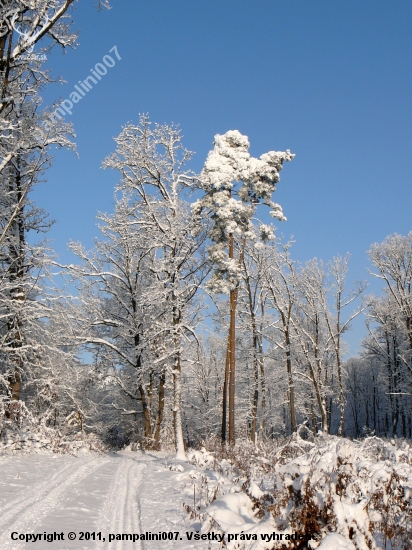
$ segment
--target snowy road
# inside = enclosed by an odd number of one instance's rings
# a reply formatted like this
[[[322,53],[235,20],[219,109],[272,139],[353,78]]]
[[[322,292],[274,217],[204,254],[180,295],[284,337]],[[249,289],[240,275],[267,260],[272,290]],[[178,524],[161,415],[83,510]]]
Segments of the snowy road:
[[[187,541],[186,532],[193,531],[194,527],[185,521],[186,514],[182,506],[184,495],[178,490],[177,474],[169,469],[169,462],[166,458],[156,454],[136,452],[107,455],[89,455],[77,458],[70,456],[35,455],[16,457],[0,457],[0,548],[6,550],[17,550],[29,548],[36,550],[81,550],[85,549],[108,550],[197,549],[219,548],[220,544],[203,541]],[[159,533],[159,531],[169,533],[178,540],[139,540],[109,540],[110,536],[126,534]],[[26,535],[43,535],[35,540],[19,540]],[[57,540],[50,541],[44,540],[44,534],[52,536]],[[69,533],[76,533],[76,540],[68,540]],[[93,539],[93,532],[95,540],[83,540],[89,536]],[[185,469],[190,469],[190,465],[184,465]],[[80,541],[81,533],[86,533]]]

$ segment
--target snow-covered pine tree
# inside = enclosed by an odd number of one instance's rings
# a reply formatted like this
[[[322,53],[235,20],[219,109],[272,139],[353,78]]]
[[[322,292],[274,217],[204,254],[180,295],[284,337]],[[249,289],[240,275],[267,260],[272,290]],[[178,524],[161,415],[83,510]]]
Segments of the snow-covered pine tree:
[[[265,204],[271,208],[270,214],[279,220],[285,220],[281,207],[272,201],[272,195],[279,180],[279,175],[283,162],[292,160],[294,156],[289,150],[282,152],[271,151],[262,155],[259,159],[249,156],[249,139],[236,130],[221,135],[217,134],[214,140],[214,149],[210,151],[204,166],[201,177],[201,185],[205,193],[203,197],[193,204],[193,213],[211,218],[213,223],[209,236],[213,244],[208,249],[210,259],[214,264],[215,268],[209,283],[209,288],[214,292],[230,294],[230,323],[227,349],[225,383],[229,396],[229,419],[228,442],[233,445],[235,441],[235,324],[239,282],[241,277],[240,268],[242,264],[246,239],[253,236],[253,218],[257,204]],[[222,422],[222,440],[226,441],[226,392],[224,390]],[[273,235],[272,229],[264,224],[259,225],[262,240],[266,240]],[[235,236],[240,239],[240,249],[235,259]]]

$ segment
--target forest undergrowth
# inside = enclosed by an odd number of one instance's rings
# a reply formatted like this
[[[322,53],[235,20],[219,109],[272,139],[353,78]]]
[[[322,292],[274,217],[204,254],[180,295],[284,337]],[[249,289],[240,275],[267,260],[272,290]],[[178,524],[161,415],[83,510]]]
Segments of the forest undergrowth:
[[[373,436],[362,440],[351,440],[321,433],[314,437],[304,426],[298,432],[285,440],[260,440],[255,445],[249,440],[238,441],[234,447],[222,447],[217,438],[206,441],[201,449],[189,453],[189,459],[198,469],[183,475],[184,482],[193,489],[193,500],[183,503],[191,519],[198,518],[202,525],[202,532],[215,531],[225,532],[225,544],[229,548],[267,548],[295,550],[322,548],[409,550],[412,536],[412,446],[409,440],[386,440]],[[280,540],[262,541],[262,533],[277,533]],[[292,533],[309,535],[313,540],[291,540]]]
[[[102,441],[96,434],[83,431],[78,429],[75,417],[70,426],[70,419],[67,428],[63,430],[48,426],[34,417],[23,402],[14,401],[4,406],[3,414],[0,414],[0,454],[29,454],[34,452],[47,451],[59,454],[68,454],[76,456],[88,452],[103,452],[108,450],[109,446]]]

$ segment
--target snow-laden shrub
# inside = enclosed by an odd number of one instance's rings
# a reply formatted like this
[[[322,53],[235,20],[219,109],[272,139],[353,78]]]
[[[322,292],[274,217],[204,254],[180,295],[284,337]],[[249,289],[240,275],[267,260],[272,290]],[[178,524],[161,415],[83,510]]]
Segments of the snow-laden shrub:
[[[80,432],[70,435],[64,435],[57,431],[43,426],[36,429],[24,428],[17,430],[4,430],[0,442],[0,454],[28,453],[44,451],[48,451],[60,454],[69,454],[76,455],[91,452],[102,452],[106,450],[100,439],[94,434],[87,434],[84,432]]]
[[[0,454],[29,453],[43,451],[49,451],[54,453],[75,455],[90,452],[103,452],[106,448],[99,438],[94,434],[88,434],[83,431],[70,429],[64,432],[48,427],[43,423],[39,423],[33,416],[22,401],[12,401],[3,405],[3,409],[0,413]]]
[[[330,436],[321,436],[311,451],[284,464],[275,466],[276,480],[275,503],[271,510],[278,526],[289,526],[298,532],[307,531],[317,534],[321,540],[330,532],[336,532],[359,550],[382,547],[405,549],[409,548],[412,531],[412,447],[404,441],[397,446],[393,443],[386,443],[375,438],[357,442]],[[381,452],[376,454],[377,447]]]
[[[217,490],[207,492],[196,486],[196,476],[192,476],[192,482],[199,495],[213,494],[213,502],[198,502],[197,516],[203,519],[203,530],[220,528],[222,532],[257,533],[270,532],[307,534],[314,538],[310,542],[295,540],[274,540],[269,543],[258,538],[256,542],[243,543],[238,541],[229,544],[229,548],[271,548],[285,550],[321,549],[326,550],[340,547],[351,550],[410,550],[412,537],[412,445],[406,441],[386,441],[373,437],[358,441],[320,434],[311,440],[304,440],[296,433],[291,439],[282,445],[269,442],[253,448],[249,441],[238,442],[234,449],[216,450],[212,453],[203,449],[189,456],[197,466],[205,469],[214,468],[209,481],[199,478],[203,486],[212,484]],[[229,525],[228,518],[239,516],[239,511],[229,507],[232,500],[239,506],[239,499],[227,499],[225,495],[233,493],[246,497],[253,507],[253,513],[244,514],[245,523],[236,520],[235,525]]]
[[[187,453],[187,459],[194,463],[199,467],[202,468],[207,468],[212,469],[215,463],[215,457],[212,453],[207,451],[203,446],[199,451],[191,451]]]

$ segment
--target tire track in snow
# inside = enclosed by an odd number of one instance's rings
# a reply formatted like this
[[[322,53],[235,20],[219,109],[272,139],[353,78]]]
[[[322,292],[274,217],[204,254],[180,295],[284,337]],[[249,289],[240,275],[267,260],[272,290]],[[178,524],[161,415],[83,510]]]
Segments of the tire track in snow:
[[[97,524],[99,531],[104,531],[106,540],[98,543],[96,547],[97,550],[105,550],[109,548],[112,550],[144,550],[142,541],[112,541],[109,546],[108,537],[109,533],[116,534],[132,534],[141,532],[140,517],[140,507],[138,497],[138,493],[146,464],[139,462],[130,458],[121,458],[116,473]]]
[[[65,463],[58,471],[53,474],[49,480],[42,480],[32,485],[19,490],[17,496],[13,499],[6,502],[9,512],[2,512],[0,519],[0,529],[5,526],[13,523],[13,517],[18,516],[27,508],[37,501],[42,499],[45,495],[63,480],[67,471],[73,468],[73,463]],[[28,493],[34,494],[32,498],[27,497]]]
[[[17,479],[22,481],[19,487],[14,483],[13,493],[10,495],[7,490],[2,493],[2,486],[6,489],[4,481],[0,487],[0,510],[7,509],[15,509],[22,503],[27,502],[27,495],[32,493],[37,494],[44,489],[48,489],[47,485],[52,483],[56,476],[58,476],[72,466],[66,461],[62,464],[56,464],[57,469],[54,472],[53,469],[49,480],[42,479],[39,474],[33,481],[30,476],[27,480],[28,483],[24,483],[19,473],[23,470],[23,478],[27,478],[27,462],[28,456],[11,456],[4,461],[0,459],[0,471],[7,471],[11,468],[18,473],[14,480],[10,479],[11,482]],[[2,524],[2,520],[4,513],[0,514],[0,529]],[[36,468],[37,465],[30,464],[29,469]],[[42,464],[40,471],[44,469]],[[6,485],[11,485],[11,483],[6,483]]]
[[[0,521],[0,538],[6,536],[9,538],[12,531],[16,531],[22,533],[29,532],[33,532],[44,516],[53,509],[56,503],[67,490],[74,485],[76,485],[83,479],[107,463],[109,459],[100,457],[89,459],[86,463],[80,461],[75,471],[69,474],[68,471],[73,469],[73,464],[72,462],[54,474],[48,482],[41,482],[30,488],[30,492],[34,496],[26,498],[24,494],[12,501],[8,503],[9,511],[4,512],[1,516]],[[9,548],[12,544],[13,550],[19,548],[21,544],[9,540],[3,548]]]
[[[0,468],[2,468],[15,460],[15,456],[4,455],[0,455]]]

